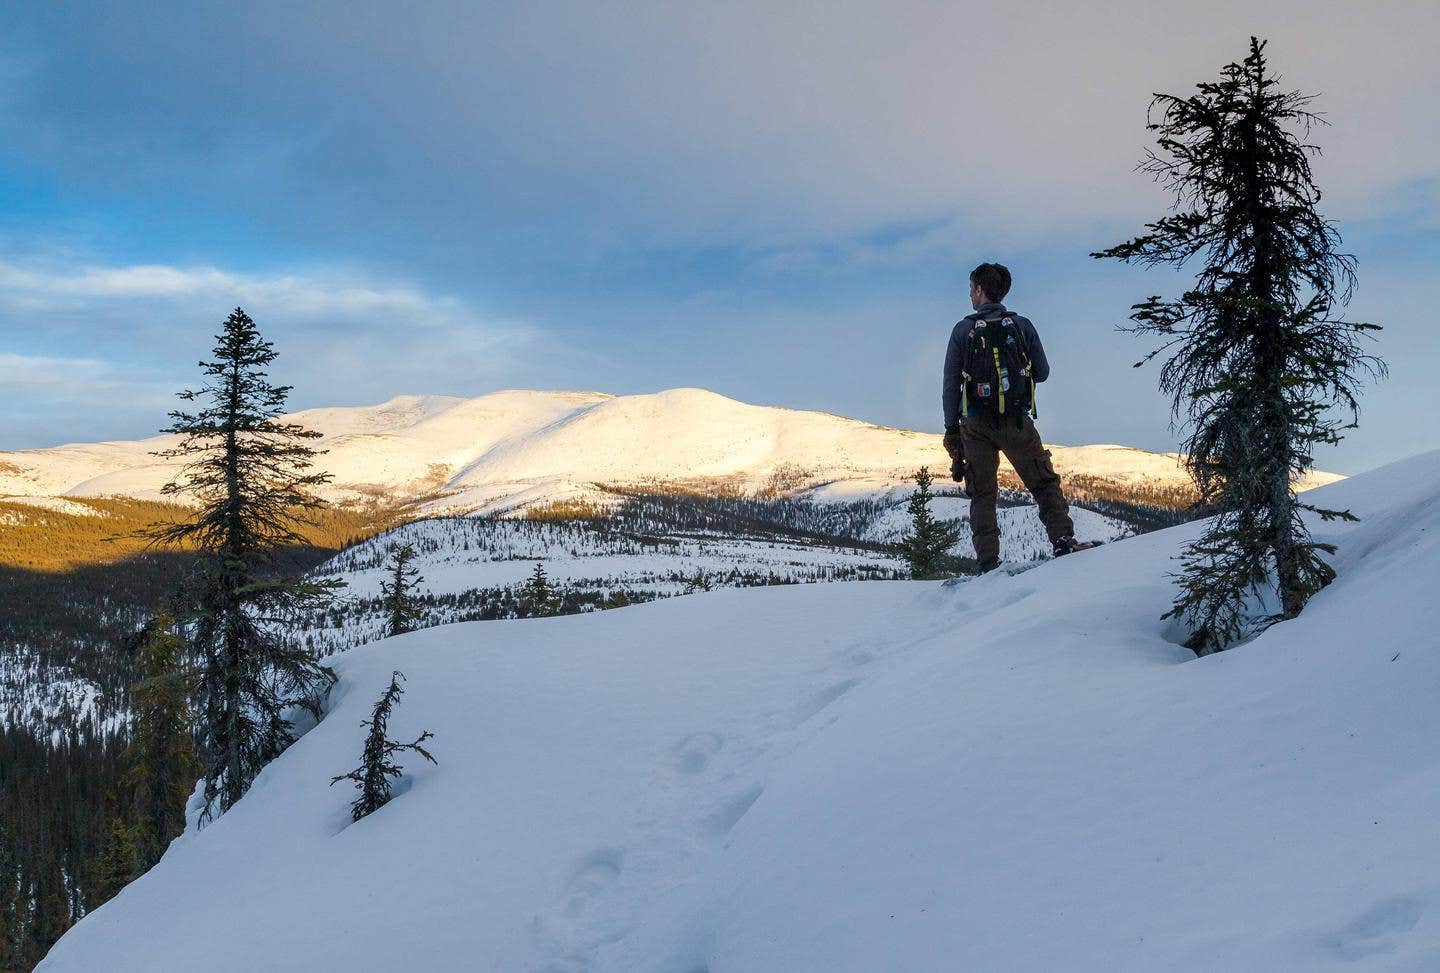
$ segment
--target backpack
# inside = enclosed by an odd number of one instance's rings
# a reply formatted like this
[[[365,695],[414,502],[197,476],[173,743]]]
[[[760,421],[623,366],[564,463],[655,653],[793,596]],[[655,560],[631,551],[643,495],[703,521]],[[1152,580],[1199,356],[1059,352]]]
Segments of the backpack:
[[[1035,385],[1027,342],[1017,323],[1013,312],[1004,311],[976,319],[969,333],[962,361],[963,378],[961,416],[969,415],[971,403],[975,403],[982,413],[996,417],[1015,416],[1017,421],[1027,413],[1039,417],[1035,405]]]

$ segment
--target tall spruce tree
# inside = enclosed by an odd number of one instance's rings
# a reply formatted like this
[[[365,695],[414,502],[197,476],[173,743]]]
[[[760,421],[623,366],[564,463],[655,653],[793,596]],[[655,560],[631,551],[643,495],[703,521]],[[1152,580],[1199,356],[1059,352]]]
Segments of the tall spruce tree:
[[[1162,343],[1136,366],[1166,352],[1159,388],[1172,398],[1172,420],[1189,428],[1185,451],[1205,512],[1216,514],[1203,536],[1182,554],[1178,596],[1167,617],[1181,618],[1193,628],[1188,645],[1199,654],[1214,652],[1273,622],[1295,616],[1336,574],[1323,557],[1335,549],[1312,539],[1301,516],[1307,509],[1326,519],[1353,519],[1347,511],[1321,510],[1296,499],[1294,480],[1312,466],[1315,446],[1337,443],[1358,418],[1358,394],[1362,379],[1384,374],[1384,363],[1363,351],[1362,338],[1377,325],[1342,321],[1337,313],[1353,293],[1355,260],[1341,251],[1337,229],[1317,212],[1322,195],[1312,179],[1310,132],[1319,118],[1307,109],[1312,97],[1280,89],[1266,58],[1265,43],[1251,37],[1249,56],[1222,69],[1219,81],[1200,83],[1191,96],[1156,95],[1148,124],[1158,141],[1141,166],[1174,193],[1174,211],[1130,241],[1092,255],[1148,265],[1183,265],[1195,258],[1202,264],[1193,287],[1174,301],[1154,296],[1132,308],[1130,332],[1158,335]],[[1252,608],[1273,585],[1279,609],[1268,613]]]
[[[948,551],[958,541],[960,533],[959,527],[935,519],[928,506],[933,498],[930,489],[933,479],[926,467],[921,467],[914,477],[917,488],[906,504],[911,521],[911,531],[900,543],[910,567],[912,578],[916,580],[930,580],[941,576],[943,564]]]
[[[362,721],[362,725],[370,728],[362,753],[362,763],[358,768],[346,774],[332,778],[330,785],[346,780],[354,781],[360,793],[351,806],[353,820],[358,821],[388,803],[391,797],[391,779],[400,777],[403,771],[393,760],[394,755],[408,750],[416,752],[432,763],[438,763],[422,744],[434,735],[427,729],[413,743],[400,743],[387,739],[388,719],[404,690],[398,683],[404,679],[403,673],[395,671],[389,686],[376,703],[370,721]]]
[[[335,678],[333,672],[276,631],[275,622],[297,610],[321,608],[340,582],[278,577],[271,562],[282,545],[304,543],[299,530],[324,503],[310,491],[330,478],[312,470],[317,451],[307,444],[321,434],[278,419],[292,387],[271,385],[266,370],[277,354],[241,308],[227,317],[214,350],[214,361],[200,363],[208,382],[198,390],[179,393],[182,400],[206,402],[197,412],[172,412],[173,424],[164,431],[184,437],[179,445],[157,455],[190,460],[181,475],[163,489],[166,495],[185,495],[199,504],[194,521],[156,527],[151,535],[162,542],[192,542],[212,557],[193,620],[193,643],[202,656],[198,691],[201,713],[200,751],[204,781],[204,820],[235,805],[263,766],[292,742],[291,708],[300,705],[319,717],[320,706]]]
[[[386,618],[386,636],[393,636],[413,631],[416,623],[422,618],[423,612],[415,590],[424,579],[411,563],[416,555],[414,547],[407,542],[391,552],[390,578],[381,583],[381,599]]]
[[[194,750],[190,706],[191,675],[186,666],[184,643],[168,614],[160,611],[152,621],[138,651],[136,666],[141,679],[131,690],[131,733],[126,755],[128,765],[126,780],[133,793],[132,809],[142,870],[156,864],[172,840],[185,830],[185,806],[202,771]]]

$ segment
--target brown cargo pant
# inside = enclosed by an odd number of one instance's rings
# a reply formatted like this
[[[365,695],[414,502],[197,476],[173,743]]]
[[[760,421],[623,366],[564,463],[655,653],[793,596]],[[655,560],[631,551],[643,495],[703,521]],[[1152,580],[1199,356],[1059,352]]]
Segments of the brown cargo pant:
[[[1012,417],[966,417],[961,429],[971,490],[970,523],[976,556],[981,566],[998,561],[1000,535],[996,510],[998,487],[999,454],[1003,452],[1038,505],[1040,518],[1052,543],[1073,534],[1073,525],[1061,487],[1061,482],[1053,467],[1049,451],[1045,449],[1033,421],[1027,415],[1018,426]]]

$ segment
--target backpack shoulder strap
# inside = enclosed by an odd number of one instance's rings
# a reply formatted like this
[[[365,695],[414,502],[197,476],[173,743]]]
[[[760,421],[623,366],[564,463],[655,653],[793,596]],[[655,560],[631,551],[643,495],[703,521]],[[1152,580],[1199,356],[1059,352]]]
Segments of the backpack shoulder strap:
[[[1029,340],[1025,331],[1020,325],[1020,320],[1026,320],[1023,315],[1011,310],[1007,310],[997,316],[997,320],[1000,325],[1012,330],[1018,339],[1027,360],[1031,357]]]
[[[1030,400],[1029,407],[1032,417],[1038,419],[1038,408],[1036,386],[1032,370],[1033,361],[1028,337],[1024,329],[1020,327],[1019,320],[1029,320],[1012,310],[1006,310],[1000,317],[1000,325],[1013,332],[1017,339],[1024,356],[1025,366],[1024,371],[1029,383]]]

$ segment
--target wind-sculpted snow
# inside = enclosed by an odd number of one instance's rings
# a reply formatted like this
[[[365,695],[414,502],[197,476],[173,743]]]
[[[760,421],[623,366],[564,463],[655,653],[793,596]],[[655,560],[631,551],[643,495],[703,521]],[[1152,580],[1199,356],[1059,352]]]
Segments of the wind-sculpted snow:
[[[230,814],[174,843],[159,866],[70,930],[40,970],[533,970],[548,973],[839,973],[882,970],[1423,970],[1440,966],[1440,764],[1439,655],[1428,608],[1440,576],[1440,452],[1327,488],[1322,503],[1355,511],[1360,524],[1315,524],[1317,538],[1337,544],[1339,577],[1301,615],[1226,653],[1195,660],[1160,616],[1172,599],[1172,556],[1200,530],[1194,524],[1120,541],[1025,571],[948,583],[884,582],[725,590],[611,611],[557,618],[435,627],[336,656],[340,679],[325,720],[270,766]],[[389,728],[398,740],[429,728],[438,766],[407,759],[405,786],[384,809],[354,825],[330,777],[355,764],[370,706],[398,667],[408,692]]]

